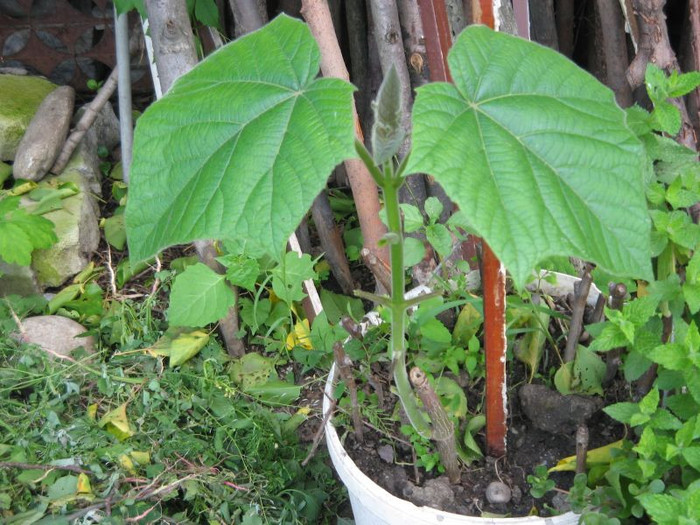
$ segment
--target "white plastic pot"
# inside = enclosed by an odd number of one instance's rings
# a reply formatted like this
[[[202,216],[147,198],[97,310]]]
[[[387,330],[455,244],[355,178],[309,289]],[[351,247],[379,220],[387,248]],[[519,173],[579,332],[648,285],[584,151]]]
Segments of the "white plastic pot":
[[[576,525],[579,521],[579,516],[571,512],[551,518],[530,517],[510,518],[490,518],[472,517],[445,512],[428,507],[418,507],[412,503],[394,496],[375,483],[356,466],[343,447],[330,417],[325,428],[326,443],[334,466],[340,478],[348,490],[356,525],[415,525],[428,524],[451,525],[499,525],[537,524],[548,525]],[[333,391],[334,366],[331,370],[325,389],[323,408],[324,416],[331,408],[331,399]]]

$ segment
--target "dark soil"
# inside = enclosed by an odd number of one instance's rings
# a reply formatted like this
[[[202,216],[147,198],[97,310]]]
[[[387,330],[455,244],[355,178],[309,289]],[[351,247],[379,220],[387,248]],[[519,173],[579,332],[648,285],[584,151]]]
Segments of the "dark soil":
[[[398,439],[365,426],[364,443],[358,443],[352,431],[341,427],[338,431],[351,458],[362,471],[386,490],[398,497],[412,501],[418,506],[425,505],[449,512],[479,517],[485,513],[509,516],[527,516],[536,510],[539,515],[546,516],[569,510],[564,493],[573,483],[574,472],[551,473],[550,478],[554,480],[558,490],[550,492],[540,500],[531,497],[527,476],[533,473],[536,466],[544,464],[551,468],[561,459],[576,454],[574,433],[549,433],[535,428],[522,412],[518,402],[514,401],[509,408],[508,454],[501,458],[486,458],[463,468],[460,483],[452,486],[445,475],[414,467],[415,459],[413,449],[399,433],[398,422],[392,432]],[[588,422],[591,449],[619,440],[624,436],[624,427],[616,423],[600,410]],[[485,496],[487,486],[495,480],[504,483],[512,490],[512,500],[507,504],[490,505]],[[513,387],[508,398],[515,401],[517,396]],[[483,433],[476,437],[483,451]],[[392,396],[385,404],[395,404],[398,400]],[[516,376],[523,372],[516,363]]]

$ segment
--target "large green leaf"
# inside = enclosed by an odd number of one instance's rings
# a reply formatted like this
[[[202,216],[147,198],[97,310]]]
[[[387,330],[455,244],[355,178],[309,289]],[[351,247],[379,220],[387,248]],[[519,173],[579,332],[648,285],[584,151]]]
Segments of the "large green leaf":
[[[267,253],[278,258],[288,238],[325,184],[328,175],[336,164],[354,155],[354,131],[351,106],[353,86],[338,79],[316,78],[319,71],[319,51],[310,31],[302,22],[281,15],[265,27],[220,49],[178,80],[167,95],[150,107],[139,120],[134,139],[134,153],[126,221],[130,253],[134,260],[144,259],[166,246],[202,238],[227,238],[244,241],[249,254]]]
[[[513,275],[516,284],[521,285],[537,262],[551,255],[574,255],[597,263],[615,275],[651,278],[648,220],[641,176],[643,149],[625,122],[625,113],[615,104],[612,92],[567,59],[547,48],[475,25],[461,33],[449,55],[449,65],[455,84],[435,83],[419,89],[413,112],[413,154],[406,172],[426,172],[434,176]]]

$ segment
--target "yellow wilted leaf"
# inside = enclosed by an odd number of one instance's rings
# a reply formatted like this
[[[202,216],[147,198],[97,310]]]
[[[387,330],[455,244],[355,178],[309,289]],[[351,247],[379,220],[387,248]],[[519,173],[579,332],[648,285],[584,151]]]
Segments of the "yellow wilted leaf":
[[[620,440],[604,446],[588,451],[586,459],[586,466],[590,467],[590,466],[610,463],[612,459],[612,449],[622,449],[624,440]],[[548,472],[569,471],[576,471],[576,456],[570,456],[561,460],[553,467],[548,470]]]
[[[179,366],[199,353],[200,350],[206,345],[209,340],[209,334],[205,331],[201,330],[197,330],[192,332],[181,334],[172,341],[170,353],[169,367]]]
[[[310,407],[300,407],[297,411],[296,413],[299,414],[304,415],[308,415],[311,411]]]
[[[121,467],[125,469],[129,474],[134,475],[136,474],[136,469],[134,464],[131,458],[128,454],[122,454],[118,456],[118,461]]]
[[[313,348],[310,337],[310,328],[308,319],[304,319],[296,323],[293,331],[289,333],[286,339],[286,349],[291,350],[296,346],[300,346],[310,350]]]
[[[77,488],[77,493],[83,495],[92,494],[92,490],[89,478],[85,473],[81,473],[78,475]]]
[[[37,188],[38,184],[32,181],[25,181],[25,182],[15,186],[8,192],[9,195],[14,196],[22,195],[31,191]]]
[[[463,307],[458,316],[452,335],[452,343],[459,346],[467,347],[471,338],[477,333],[483,322],[482,314],[470,303],[466,303]]]
[[[203,330],[188,331],[183,328],[174,328],[169,330],[151,346],[143,350],[154,357],[162,356],[169,357],[169,367],[179,366],[199,353],[209,340],[209,334]]]
[[[96,420],[97,408],[97,404],[92,404],[87,407],[86,414],[89,420],[94,421]]]
[[[110,433],[117,437],[121,441],[122,441],[134,435],[134,431],[130,427],[126,412],[126,402],[115,409],[109,412],[102,417],[98,423],[98,426],[103,427]]]
[[[150,453],[147,451],[131,451],[129,454],[132,459],[139,465],[146,465],[150,464],[151,460]]]

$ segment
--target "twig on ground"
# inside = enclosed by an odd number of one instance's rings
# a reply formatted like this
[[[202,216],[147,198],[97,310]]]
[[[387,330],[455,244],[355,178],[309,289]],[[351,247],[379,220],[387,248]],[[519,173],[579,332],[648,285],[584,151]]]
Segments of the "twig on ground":
[[[306,466],[315,454],[316,451],[324,434],[326,424],[329,420],[334,412],[337,404],[337,400],[333,399],[319,427],[314,436],[313,442],[310,450],[305,459],[301,462],[301,466],[304,467]]]
[[[20,335],[23,340],[26,332],[20,320],[9,301],[9,300],[5,299],[5,302],[16,325]]]
[[[128,518],[125,521],[128,523],[138,523],[143,519],[154,509],[155,509],[158,504],[159,503],[156,503],[142,513],[136,516]]]
[[[114,270],[112,266],[111,248],[109,244],[107,244],[107,267],[110,278],[110,287],[112,291],[113,296],[117,296],[116,278]]]
[[[92,474],[92,472],[90,471],[74,465],[48,465],[18,462],[0,462],[0,469],[7,468],[5,469],[16,468],[23,470],[42,470],[46,471],[57,470],[62,470],[87,474]]]

